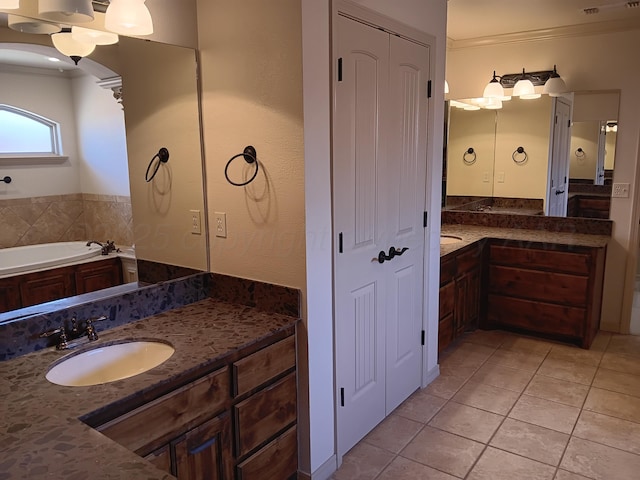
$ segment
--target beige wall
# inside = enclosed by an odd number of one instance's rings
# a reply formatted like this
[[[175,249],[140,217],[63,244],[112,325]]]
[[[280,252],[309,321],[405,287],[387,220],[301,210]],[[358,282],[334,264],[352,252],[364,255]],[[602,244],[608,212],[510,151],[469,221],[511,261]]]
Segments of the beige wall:
[[[588,122],[574,122],[572,128],[571,146],[569,155],[570,161],[570,179],[589,179],[593,181],[595,179],[598,154],[599,123],[594,121]],[[577,152],[578,148],[583,149],[581,154]]]
[[[576,91],[620,89],[620,110],[614,181],[631,183],[630,198],[612,198],[611,218],[614,222],[613,237],[608,249],[603,306],[602,327],[609,330],[627,332],[630,328],[631,305],[638,244],[638,224],[640,220],[636,206],[638,202],[637,179],[638,142],[640,129],[640,90],[637,79],[640,74],[640,65],[637,61],[637,47],[640,43],[640,30],[632,30],[585,36],[554,37],[550,34],[543,39],[528,42],[492,44],[459,49],[449,48],[447,60],[447,77],[453,98],[475,97],[481,94],[494,69],[500,74],[518,72],[524,67],[530,71],[550,69],[556,63],[559,72],[571,90]],[[640,334],[640,324],[631,328]]]
[[[301,27],[300,2],[295,0],[260,1],[203,0],[198,3],[199,38],[202,78],[202,108],[207,178],[207,193],[211,243],[210,267],[212,271],[303,289],[305,285],[304,173],[303,149]],[[224,177],[225,166],[230,157],[241,152],[247,144],[256,147],[260,168],[257,178],[246,187],[232,186]],[[215,237],[214,212],[226,212],[227,238]],[[228,171],[236,183],[243,179],[243,167],[252,170],[238,157]]]

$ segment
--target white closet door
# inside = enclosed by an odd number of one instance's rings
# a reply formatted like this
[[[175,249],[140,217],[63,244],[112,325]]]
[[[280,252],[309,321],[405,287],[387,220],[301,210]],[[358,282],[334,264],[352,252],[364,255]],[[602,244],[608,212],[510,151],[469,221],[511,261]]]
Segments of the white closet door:
[[[380,266],[385,268],[387,308],[386,317],[386,410],[388,414],[421,385],[422,353],[421,337],[423,304],[424,236],[423,215],[425,202],[426,172],[427,119],[428,105],[427,89],[429,78],[429,48],[395,36],[390,36],[390,68],[389,81],[390,103],[389,115],[384,119],[385,131],[388,135],[389,154],[385,158],[384,167],[386,171],[384,181],[386,208],[386,223],[388,227],[388,244],[398,249],[409,248],[403,254]]]
[[[552,144],[551,148],[552,154],[550,165],[550,180],[548,192],[548,202],[547,215],[561,217],[566,217],[567,212],[569,159],[569,155],[571,136],[570,118],[571,110],[571,105],[557,97],[554,102],[555,116],[553,125]]]
[[[338,402],[337,418],[338,452],[344,454],[385,417],[385,318],[386,303],[384,271],[378,263],[372,261],[381,249],[386,248],[384,203],[380,201],[382,191],[384,155],[387,150],[379,123],[380,117],[385,115],[388,92],[388,34],[339,16],[338,34],[339,38],[338,55],[341,59],[342,80],[335,83],[333,180],[334,188],[334,227],[336,232],[342,232],[335,253],[335,303],[336,371]]]

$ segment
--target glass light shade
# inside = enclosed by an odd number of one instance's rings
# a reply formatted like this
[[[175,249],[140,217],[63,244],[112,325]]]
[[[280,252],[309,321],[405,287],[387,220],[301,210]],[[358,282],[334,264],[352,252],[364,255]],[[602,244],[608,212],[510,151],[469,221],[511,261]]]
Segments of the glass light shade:
[[[543,89],[543,93],[550,95],[548,96],[556,97],[567,91],[567,88],[565,83],[560,76],[554,76],[552,75],[545,84]]]
[[[502,102],[500,99],[496,98],[491,98],[487,99],[489,100],[484,106],[485,109],[502,109]]]
[[[18,9],[19,7],[19,0],[0,0],[0,9],[5,10]]]
[[[94,13],[91,0],[38,0],[38,9],[39,15],[48,20],[64,23],[82,23],[92,21],[94,17]]]
[[[119,39],[118,35],[114,33],[95,30],[77,26],[73,26],[71,30],[72,36],[73,39],[78,42],[96,45],[109,45],[117,43]]]
[[[536,95],[534,85],[530,80],[526,79],[521,79],[515,84],[513,92],[513,96],[516,96],[524,99],[533,98],[537,98],[531,96]],[[541,95],[537,94],[539,98],[539,96]]]
[[[480,107],[476,105],[468,105],[462,108],[465,110],[468,111],[473,111],[480,110]]]
[[[50,35],[55,48],[61,53],[69,57],[85,57],[91,54],[95,49],[95,45],[79,42],[73,39],[71,32],[63,32]]]
[[[11,14],[7,14],[7,19],[8,25],[10,29],[24,33],[35,34],[51,34],[59,32],[63,29],[58,25],[44,22],[30,18],[20,16]]]
[[[449,86],[447,81],[445,79],[444,86],[444,93],[447,94],[449,93]]]
[[[110,31],[120,34],[127,35],[149,35],[153,33],[153,25],[151,15],[145,4],[145,0],[111,0],[106,12],[105,19],[105,28]]]
[[[491,80],[484,89],[482,96],[485,98],[500,98],[504,97],[504,89],[498,80]]]

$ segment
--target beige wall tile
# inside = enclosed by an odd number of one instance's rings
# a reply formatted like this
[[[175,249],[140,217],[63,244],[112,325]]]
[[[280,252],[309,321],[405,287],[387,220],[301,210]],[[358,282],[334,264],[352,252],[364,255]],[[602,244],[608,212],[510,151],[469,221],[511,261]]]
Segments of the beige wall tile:
[[[487,443],[500,424],[504,420],[503,416],[457,403],[453,401],[449,401],[429,423],[430,426],[474,440],[484,443]]]
[[[456,402],[505,416],[513,406],[519,397],[519,393],[512,391],[473,381],[469,381],[459,390],[453,398]]]
[[[535,461],[490,447],[483,454],[467,478],[469,480],[552,480],[555,472],[555,468]]]
[[[589,386],[580,384],[541,375],[535,375],[527,387],[524,393],[531,396],[537,397],[572,406],[581,408],[585,400],[589,390]]]
[[[563,453],[570,437],[569,435],[552,430],[509,418],[504,421],[491,441],[490,445],[503,450],[526,457],[530,459],[555,466],[559,464]]]

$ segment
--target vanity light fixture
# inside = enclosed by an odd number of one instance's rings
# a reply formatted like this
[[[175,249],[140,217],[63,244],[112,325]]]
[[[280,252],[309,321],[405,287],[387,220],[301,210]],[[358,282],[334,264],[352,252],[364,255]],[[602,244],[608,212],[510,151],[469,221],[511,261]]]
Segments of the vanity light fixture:
[[[484,90],[483,95],[484,98],[493,98],[500,99],[505,96],[504,89],[499,80],[495,70],[494,70],[492,79],[487,85]]]
[[[9,10],[18,9],[19,7],[19,0],[0,0],[0,10]]]
[[[63,28],[61,32],[59,33],[52,34],[51,37],[54,47],[61,53],[71,58],[74,62],[77,65],[81,58],[88,56],[95,50],[95,44],[82,43],[74,39],[70,28]]]
[[[566,84],[557,72],[555,64],[553,70],[549,78],[544,85],[543,93],[548,94],[550,96],[555,97],[559,96],[567,91]]]
[[[538,98],[542,95],[535,92],[535,88],[532,82],[528,77],[523,67],[522,77],[515,84],[513,92],[513,96],[516,96],[522,99],[533,99]]]
[[[445,78],[444,85],[444,93],[447,94],[449,93],[449,86],[447,81]]]
[[[153,24],[151,15],[145,4],[145,0],[111,0],[107,8],[105,18],[105,28],[110,31],[118,34],[140,36],[149,35],[153,33]]]
[[[7,14],[7,23],[9,28],[22,33],[37,34],[45,34],[49,35],[55,33],[60,32],[62,28],[59,25],[17,15],[11,14]]]
[[[82,43],[96,45],[111,45],[117,43],[119,39],[118,35],[114,33],[95,30],[77,26],[73,26],[71,29],[71,33],[73,40]]]
[[[94,11],[92,5],[91,0],[38,0],[38,12],[41,17],[55,22],[66,23],[83,23],[92,21],[94,18]]]
[[[542,95],[535,92],[535,86],[544,86],[543,93],[553,96],[558,96],[567,91],[566,84],[557,72],[555,64],[554,69],[545,71],[527,72],[523,69],[522,73],[514,74],[506,74],[499,77],[494,70],[493,77],[489,83],[485,88],[483,96],[486,98],[498,98],[503,101],[510,100],[511,97],[505,96],[504,89],[513,89],[512,95],[524,99],[531,99],[538,98]]]

